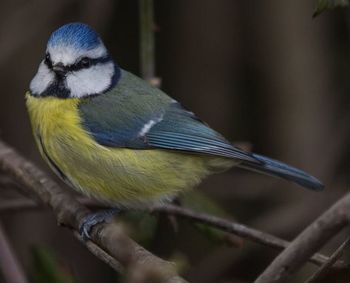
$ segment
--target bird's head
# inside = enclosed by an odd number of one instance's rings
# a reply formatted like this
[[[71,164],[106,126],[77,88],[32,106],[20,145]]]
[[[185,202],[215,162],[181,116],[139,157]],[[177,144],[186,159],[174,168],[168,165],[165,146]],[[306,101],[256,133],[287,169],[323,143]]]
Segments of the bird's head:
[[[30,83],[30,90],[33,96],[54,96],[64,98],[84,97],[103,93],[115,86],[120,76],[120,69],[110,56],[98,34],[91,28],[87,25],[80,23],[71,23],[63,26],[52,33],[47,44],[46,54],[40,65],[37,73]]]

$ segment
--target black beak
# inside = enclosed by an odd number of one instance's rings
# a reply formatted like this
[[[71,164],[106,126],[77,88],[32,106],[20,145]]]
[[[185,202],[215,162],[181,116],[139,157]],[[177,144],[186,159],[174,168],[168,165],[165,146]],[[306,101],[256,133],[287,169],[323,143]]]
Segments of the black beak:
[[[57,74],[55,75],[57,75],[61,77],[64,77],[65,76],[67,71],[66,70],[63,64],[61,63],[59,63],[52,66],[53,71]]]

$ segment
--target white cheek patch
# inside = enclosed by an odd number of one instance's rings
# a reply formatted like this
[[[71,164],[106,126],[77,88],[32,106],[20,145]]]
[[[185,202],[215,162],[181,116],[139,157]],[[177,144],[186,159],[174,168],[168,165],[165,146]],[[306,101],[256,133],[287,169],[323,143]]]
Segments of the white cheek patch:
[[[30,91],[34,94],[39,94],[46,90],[47,87],[52,83],[55,78],[55,76],[51,70],[46,66],[44,62],[41,62],[37,73],[32,80],[30,84]]]
[[[67,87],[70,91],[70,97],[80,97],[102,93],[110,86],[114,72],[114,65],[112,61],[108,63],[94,65],[87,69],[83,69],[75,72],[73,72],[67,75],[66,80]]]
[[[48,46],[46,51],[50,54],[51,58],[53,64],[61,63],[66,66],[74,64],[76,60],[82,57],[96,58],[103,57],[107,54],[107,51],[105,47],[101,42],[96,48],[90,50],[86,50],[78,49],[74,47],[70,46],[64,46],[60,45],[56,46]]]

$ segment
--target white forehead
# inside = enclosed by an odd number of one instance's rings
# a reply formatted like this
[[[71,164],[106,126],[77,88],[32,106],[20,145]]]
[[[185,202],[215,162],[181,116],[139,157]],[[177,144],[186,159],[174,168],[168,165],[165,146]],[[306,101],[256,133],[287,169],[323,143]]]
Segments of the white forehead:
[[[48,46],[46,51],[50,54],[51,60],[53,64],[62,63],[65,65],[70,65],[76,62],[77,60],[78,59],[83,57],[96,58],[102,57],[107,55],[107,51],[102,42],[98,46],[92,49],[88,50],[84,49],[80,49],[73,46],[66,46],[62,45]]]

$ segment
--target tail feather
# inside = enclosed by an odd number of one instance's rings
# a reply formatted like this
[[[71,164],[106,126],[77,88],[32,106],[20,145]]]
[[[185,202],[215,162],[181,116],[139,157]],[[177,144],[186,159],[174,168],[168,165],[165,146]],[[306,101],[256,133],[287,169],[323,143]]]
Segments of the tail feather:
[[[257,154],[252,154],[254,158],[261,162],[260,164],[256,163],[253,163],[245,161],[238,165],[239,167],[265,174],[279,177],[296,183],[304,187],[314,190],[319,191],[323,189],[324,185],[316,178],[310,175],[303,171],[283,163]]]

